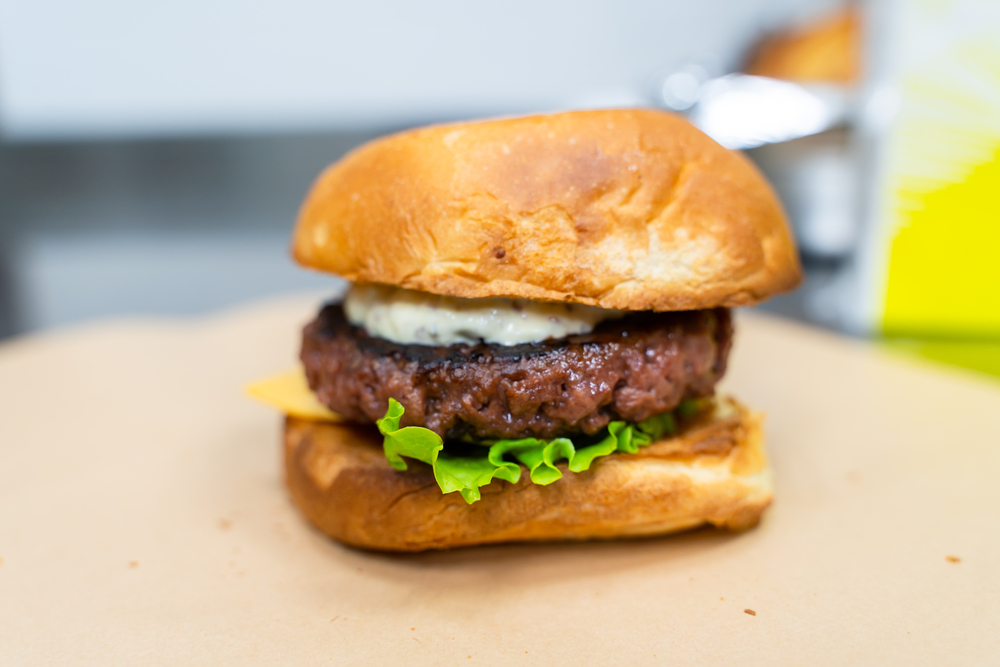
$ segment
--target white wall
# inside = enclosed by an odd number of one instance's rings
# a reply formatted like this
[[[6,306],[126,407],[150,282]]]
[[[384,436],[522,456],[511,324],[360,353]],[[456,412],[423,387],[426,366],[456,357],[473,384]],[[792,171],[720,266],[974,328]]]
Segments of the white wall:
[[[287,230],[232,233],[155,230],[134,232],[124,231],[37,236],[19,244],[16,260],[23,310],[19,324],[22,330],[45,329],[100,318],[143,315],[192,316],[282,293],[312,290],[321,298],[329,298],[343,289],[344,282],[332,275],[302,270],[289,260]]]
[[[709,53],[733,63],[763,26],[829,7],[837,0],[505,0],[491,3],[460,0],[339,2],[323,0],[0,0],[0,131],[10,140],[316,129],[343,129],[485,114],[633,102],[643,99],[654,73],[685,55]]]

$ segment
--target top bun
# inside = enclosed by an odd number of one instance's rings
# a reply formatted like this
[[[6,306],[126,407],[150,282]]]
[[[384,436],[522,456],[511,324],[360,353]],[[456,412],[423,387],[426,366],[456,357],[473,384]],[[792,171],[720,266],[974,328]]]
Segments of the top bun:
[[[727,150],[677,116],[653,110],[585,111],[423,128],[381,138],[355,150],[321,174],[302,207],[293,239],[293,254],[298,263],[358,282],[376,282],[461,298],[500,296],[581,303],[625,310],[680,310],[747,305],[796,286],[801,273],[794,245],[780,205],[766,181],[744,156]]]

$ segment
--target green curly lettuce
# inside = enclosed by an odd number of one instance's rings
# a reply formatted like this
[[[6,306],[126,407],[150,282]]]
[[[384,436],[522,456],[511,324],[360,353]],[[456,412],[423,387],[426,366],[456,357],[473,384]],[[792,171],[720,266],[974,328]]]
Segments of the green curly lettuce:
[[[459,491],[469,505],[481,498],[479,487],[489,484],[495,477],[515,484],[520,478],[520,467],[515,463],[503,461],[501,456],[471,457],[451,455],[443,451],[444,445],[441,437],[428,429],[420,427],[399,428],[399,422],[404,412],[403,406],[391,397],[386,415],[375,423],[384,438],[383,447],[386,458],[393,467],[399,470],[407,470],[407,464],[402,457],[412,458],[432,466],[435,479],[444,494]]]
[[[520,478],[522,465],[526,468],[532,482],[541,485],[551,484],[564,476],[556,464],[566,460],[568,470],[577,473],[588,470],[595,459],[617,452],[632,454],[654,441],[676,432],[676,421],[673,413],[664,413],[636,424],[620,421],[609,422],[606,435],[597,442],[578,447],[568,438],[556,438],[548,441],[534,438],[495,441],[488,448],[482,447],[486,455],[456,455],[445,451],[442,438],[428,429],[420,427],[398,427],[405,408],[391,397],[386,415],[375,423],[384,438],[383,445],[385,455],[390,465],[399,470],[408,470],[404,456],[430,465],[442,493],[459,492],[468,504],[472,504],[481,498],[480,488],[498,478],[516,484]],[[518,463],[511,462],[507,457],[515,459]]]

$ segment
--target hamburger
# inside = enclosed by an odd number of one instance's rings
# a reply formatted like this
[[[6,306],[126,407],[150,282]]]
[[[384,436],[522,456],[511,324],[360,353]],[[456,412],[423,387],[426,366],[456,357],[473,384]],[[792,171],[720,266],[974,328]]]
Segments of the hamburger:
[[[435,126],[383,137],[352,152],[321,174],[301,208],[291,248],[295,260],[305,267],[341,276],[352,283],[341,301],[325,304],[303,331],[300,371],[265,382],[251,391],[285,410],[284,443],[287,486],[298,509],[321,531],[346,544],[376,550],[415,551],[511,541],[604,538],[665,533],[707,524],[736,530],[754,526],[771,500],[771,478],[763,447],[762,417],[733,398],[716,395],[715,386],[724,374],[734,332],[730,308],[753,304],[798,284],[801,271],[787,222],[770,186],[742,155],[724,149],[678,116],[652,110],[602,110]]]

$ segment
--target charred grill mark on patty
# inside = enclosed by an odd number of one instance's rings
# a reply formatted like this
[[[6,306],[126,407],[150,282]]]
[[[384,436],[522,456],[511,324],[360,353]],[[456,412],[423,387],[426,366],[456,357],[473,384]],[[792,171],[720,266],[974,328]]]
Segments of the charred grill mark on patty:
[[[726,308],[666,313],[641,312],[599,324],[592,333],[536,343],[507,346],[491,344],[441,346],[402,345],[368,335],[364,330],[348,323],[339,304],[327,305],[304,330],[301,356],[310,385],[321,402],[351,420],[370,423],[384,415],[390,397],[398,399],[406,409],[402,424],[424,426],[446,437],[513,438],[530,436],[548,438],[579,433],[596,434],[612,420],[638,421],[674,408],[684,398],[709,396],[724,372],[732,335],[730,314]]]

